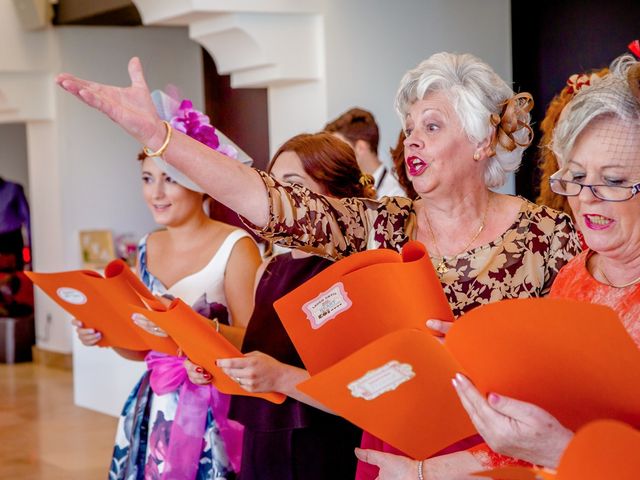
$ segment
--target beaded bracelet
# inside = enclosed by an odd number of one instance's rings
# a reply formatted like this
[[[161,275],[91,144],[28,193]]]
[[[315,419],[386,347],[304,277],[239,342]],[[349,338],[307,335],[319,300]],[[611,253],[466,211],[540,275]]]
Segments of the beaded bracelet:
[[[423,473],[423,461],[419,459],[417,469],[418,480],[425,480]]]

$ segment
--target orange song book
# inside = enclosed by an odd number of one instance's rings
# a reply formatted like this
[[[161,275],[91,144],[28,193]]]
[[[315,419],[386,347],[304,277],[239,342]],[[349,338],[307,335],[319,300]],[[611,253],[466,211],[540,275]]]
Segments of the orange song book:
[[[438,301],[444,297],[440,284],[430,281],[435,274],[423,246],[408,244],[399,260],[390,261],[395,252],[365,252],[342,260],[276,303],[281,319],[312,376],[297,387],[335,412],[414,458],[426,458],[475,432],[450,382],[456,372],[465,373],[483,393],[494,392],[537,404],[549,411],[568,427],[575,429],[592,420],[609,417],[640,426],[640,352],[614,312],[606,307],[566,300],[550,299],[521,299],[504,301],[478,307],[457,319],[443,344],[425,328],[427,318],[451,319],[451,314],[433,313]],[[347,269],[340,264],[348,261]]]
[[[358,349],[387,334],[403,328],[413,328],[428,332],[425,322],[429,317],[453,321],[453,315],[424,245],[414,240],[404,247],[401,254],[387,249],[372,250],[355,254],[337,262],[274,303],[274,307],[309,372],[314,374],[332,365]]]
[[[284,395],[276,393],[252,394],[243,389],[216,366],[216,359],[242,356],[241,352],[217,331],[212,322],[197,313],[178,298],[167,307],[154,296],[123,261],[115,260],[107,265],[104,277],[95,271],[83,270],[54,273],[40,273],[26,272],[30,279],[58,304],[86,326],[102,332],[102,338],[98,345],[142,351],[154,350],[173,355],[181,351],[194,362],[202,366],[212,373],[214,386],[224,393],[256,396],[278,403],[284,402]],[[140,313],[159,326],[167,333],[169,337],[162,337],[151,334],[134,324],[130,317],[135,313]]]
[[[605,479],[626,480],[637,480],[640,476],[640,432],[626,424],[610,420],[602,420],[589,423],[578,431],[567,447],[560,460],[557,471],[537,468],[515,467],[503,467],[476,473],[477,477],[491,478],[497,480],[601,480]]]

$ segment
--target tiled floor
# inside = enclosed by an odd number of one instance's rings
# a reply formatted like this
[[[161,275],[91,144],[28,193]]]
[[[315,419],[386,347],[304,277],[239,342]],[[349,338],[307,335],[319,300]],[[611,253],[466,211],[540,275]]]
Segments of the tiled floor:
[[[71,372],[28,363],[13,365],[0,364],[0,479],[41,480],[79,480],[106,479],[113,445],[117,419],[73,405],[73,389]]]

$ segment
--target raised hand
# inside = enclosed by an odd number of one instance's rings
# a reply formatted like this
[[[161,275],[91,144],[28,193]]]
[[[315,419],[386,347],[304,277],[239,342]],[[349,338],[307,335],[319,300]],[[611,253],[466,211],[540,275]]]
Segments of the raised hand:
[[[86,346],[93,346],[97,344],[102,338],[102,334],[93,329],[88,328],[84,328],[82,322],[74,318],[71,322],[76,328],[76,332],[81,343]]]
[[[128,133],[143,144],[148,145],[152,148],[159,146],[166,133],[152,101],[139,58],[134,57],[129,61],[128,68],[131,83],[130,87],[117,87],[81,79],[65,72],[58,75],[56,81],[62,88],[72,94],[91,107],[99,110],[120,126]]]

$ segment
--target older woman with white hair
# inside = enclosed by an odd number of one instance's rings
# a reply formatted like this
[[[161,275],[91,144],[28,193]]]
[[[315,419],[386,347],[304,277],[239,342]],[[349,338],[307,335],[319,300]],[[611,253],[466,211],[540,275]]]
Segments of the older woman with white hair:
[[[622,323],[640,348],[640,63],[627,54],[613,61],[608,74],[590,86],[583,88],[565,108],[554,132],[552,147],[559,161],[560,170],[550,178],[552,191],[567,197],[588,249],[570,261],[560,272],[552,288],[551,296],[578,300],[609,306],[618,314]],[[551,415],[537,406],[493,393],[484,398],[467,379],[460,375],[455,380],[456,389],[474,424],[490,446],[498,452],[554,469],[573,434]]]
[[[62,87],[109,117],[146,146],[149,155],[159,155],[202,187],[207,193],[244,217],[262,237],[283,245],[338,259],[366,249],[384,248],[399,249],[412,238],[426,244],[455,317],[481,304],[509,298],[546,296],[560,268],[579,251],[579,244],[569,217],[543,206],[538,206],[519,197],[496,193],[492,188],[501,186],[520,163],[522,152],[532,139],[529,125],[530,95],[515,93],[489,66],[470,54],[437,53],[404,76],[395,103],[406,133],[405,156],[410,178],[419,197],[416,201],[398,197],[378,201],[354,198],[338,199],[321,196],[299,185],[281,184],[268,175],[239,164],[176,131],[159,119],[151,103],[139,60],[134,57],[128,66],[133,85],[124,88],[102,85],[61,73],[57,80]],[[358,478],[375,478],[377,468],[366,469],[363,463]],[[431,478],[437,478],[440,463],[424,464]],[[449,450],[456,451],[479,442],[478,437]],[[480,465],[475,456],[461,452],[474,468]],[[368,436],[363,445],[376,445],[376,440]],[[422,292],[407,292],[407,302]],[[393,450],[381,443],[375,448]],[[413,471],[423,463],[412,462]]]

